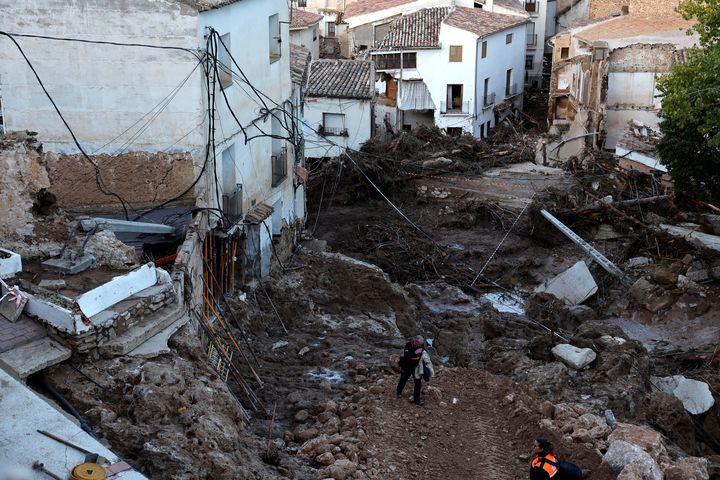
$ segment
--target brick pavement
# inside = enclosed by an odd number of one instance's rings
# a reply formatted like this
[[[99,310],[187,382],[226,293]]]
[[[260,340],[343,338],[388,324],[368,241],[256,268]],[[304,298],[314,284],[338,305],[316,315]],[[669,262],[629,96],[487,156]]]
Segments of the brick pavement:
[[[47,336],[45,328],[37,321],[31,319],[24,315],[22,315],[17,322],[13,323],[0,316],[0,352],[4,352],[16,347]]]

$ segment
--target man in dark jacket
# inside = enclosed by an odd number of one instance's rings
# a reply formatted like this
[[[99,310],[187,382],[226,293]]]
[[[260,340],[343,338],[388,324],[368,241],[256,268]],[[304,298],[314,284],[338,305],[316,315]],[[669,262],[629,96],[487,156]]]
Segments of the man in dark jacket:
[[[421,398],[421,376],[415,375],[416,371],[421,362],[424,350],[423,346],[425,342],[424,338],[418,335],[405,344],[403,355],[400,361],[401,374],[397,388],[397,397],[401,398],[403,390],[407,381],[410,377],[414,377],[414,385],[413,400],[418,405],[425,404]]]

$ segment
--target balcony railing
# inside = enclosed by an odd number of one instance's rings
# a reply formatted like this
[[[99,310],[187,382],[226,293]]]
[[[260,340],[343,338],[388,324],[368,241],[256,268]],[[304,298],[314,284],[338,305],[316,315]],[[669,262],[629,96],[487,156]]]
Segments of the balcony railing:
[[[519,92],[518,84],[517,83],[513,83],[513,84],[506,85],[506,90],[505,94],[506,98],[508,98],[517,95]]]
[[[234,192],[227,192],[223,196],[223,210],[225,214],[231,222],[235,222],[241,218],[242,214],[242,185],[237,183]]]
[[[495,103],[496,94],[493,92],[494,93],[489,93],[484,96],[483,101],[483,108],[488,108],[494,105]]]
[[[272,172],[272,187],[278,186],[287,176],[287,149],[283,148],[280,152],[271,156]]]
[[[325,136],[347,136],[348,132],[346,128],[342,127],[330,127],[321,125],[318,129],[318,134]]]
[[[441,108],[441,114],[450,114],[448,115],[456,114],[454,115],[461,114],[469,114],[470,110],[470,101],[462,101],[460,107],[452,106],[452,104],[450,108],[447,108],[447,101],[441,101],[440,110]]]
[[[536,46],[537,44],[537,39],[538,35],[536,34],[527,34],[527,42],[526,42],[528,46]]]

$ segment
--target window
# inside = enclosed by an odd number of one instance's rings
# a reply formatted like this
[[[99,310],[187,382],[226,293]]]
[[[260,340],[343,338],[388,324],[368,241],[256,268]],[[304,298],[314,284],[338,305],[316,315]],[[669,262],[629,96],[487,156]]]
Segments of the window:
[[[396,100],[397,98],[398,83],[396,79],[391,78],[386,81],[386,89],[385,93],[387,98],[392,100]]]
[[[506,44],[511,44],[513,39],[513,35],[512,33],[508,33],[507,35],[506,33]]]
[[[480,138],[484,138],[485,136],[485,126],[486,125],[482,124],[480,126]]]
[[[231,50],[231,40],[230,33],[221,36],[222,43],[226,46],[218,45],[218,79],[217,79],[222,90],[233,84],[232,73],[232,60],[227,50]]]
[[[484,106],[488,106],[490,103],[494,103],[495,102],[491,100],[489,104],[489,98],[490,94],[489,89],[489,78],[485,78],[484,81],[483,98],[483,102]]]
[[[535,0],[525,0],[525,10],[528,12],[536,12],[537,10],[537,1]]]
[[[452,62],[462,62],[462,46],[458,46],[452,45],[450,47],[449,57],[449,61]]]
[[[234,157],[234,145],[232,145],[222,152],[222,192],[223,210],[232,222],[236,220],[242,215],[242,185],[236,182],[236,169]]]
[[[569,47],[562,47],[561,49],[560,58],[563,59],[568,59],[569,57]]]
[[[487,41],[483,41],[482,44],[482,49],[481,58],[486,58],[487,56]]]
[[[534,62],[534,56],[532,55],[526,55],[525,60],[525,68],[528,70],[532,70]]]
[[[531,22],[527,24],[527,39],[526,44],[529,46],[536,46],[537,44],[537,34],[535,34],[535,24]]]
[[[298,0],[298,7],[306,7],[307,5],[307,0]]]
[[[336,32],[336,26],[335,22],[326,22],[326,37],[331,38],[335,38]]]
[[[347,134],[347,130],[345,126],[345,114],[327,113],[323,113],[323,117],[322,134],[326,136],[332,135],[339,136],[344,136]]]
[[[506,97],[509,96],[513,95],[516,93],[514,87],[511,82],[512,82],[512,69],[508,69],[506,72],[506,82],[505,93]]]
[[[486,132],[489,137],[491,125],[491,121],[489,119],[486,123]]]
[[[557,97],[555,104],[555,114],[553,118],[563,120],[567,118],[568,103],[568,97]]]
[[[287,148],[284,141],[281,137],[283,136],[283,127],[280,120],[282,113],[278,110],[271,111],[271,133],[273,137],[271,140],[272,144],[271,166],[272,170],[272,187],[278,186],[287,177]]]
[[[462,134],[462,128],[458,127],[447,127],[446,130],[448,135],[454,137],[460,137]]]
[[[416,68],[417,66],[416,52],[402,53],[402,64],[401,61],[400,53],[392,54],[383,54],[375,55],[374,57],[378,70],[390,70],[404,68]]]
[[[271,63],[280,59],[281,55],[281,42],[279,16],[277,13],[269,17],[268,26],[269,55]]]
[[[318,38],[318,32],[317,27],[313,27],[313,41],[316,41]]]
[[[447,87],[447,102],[448,110],[461,110],[463,107],[463,84],[448,84]]]

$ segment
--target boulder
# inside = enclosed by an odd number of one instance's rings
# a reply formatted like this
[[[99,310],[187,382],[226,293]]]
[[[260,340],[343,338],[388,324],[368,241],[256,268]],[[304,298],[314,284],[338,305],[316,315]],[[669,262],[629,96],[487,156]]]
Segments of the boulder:
[[[673,395],[680,400],[687,411],[693,415],[697,415],[706,412],[713,406],[715,402],[707,383],[690,379],[682,379],[678,384],[677,388],[673,391]]]
[[[580,416],[577,420],[575,428],[587,431],[589,437],[596,440],[606,438],[611,431],[611,428],[609,427],[605,418],[591,413],[587,413]]]
[[[328,440],[326,435],[321,435],[307,441],[300,446],[297,452],[297,456],[316,457],[323,453],[330,451],[331,445]]]
[[[644,479],[641,468],[636,464],[630,464],[625,467],[618,476],[616,480],[642,480]]]
[[[666,270],[660,269],[652,273],[651,277],[654,282],[661,285],[673,285],[677,283],[678,279],[678,274],[674,272]]]
[[[584,261],[579,261],[571,267],[550,280],[543,283],[535,289],[535,293],[545,292],[553,295],[568,304],[573,305],[581,304],[596,292],[598,287],[587,266]]]
[[[656,286],[648,281],[644,278],[640,278],[632,285],[629,291],[630,296],[632,297],[634,301],[640,304],[644,303],[656,287]]]
[[[693,457],[683,457],[685,458],[680,458],[665,470],[665,480],[709,480],[709,475],[707,466],[709,461],[705,458]]]
[[[607,451],[603,457],[602,462],[608,466],[613,473],[619,474],[629,465],[636,465],[632,468],[634,475],[640,475],[641,480],[663,480],[663,474],[658,465],[648,453],[638,446],[621,440],[611,441]]]
[[[588,348],[579,348],[569,344],[559,344],[552,348],[553,355],[568,366],[578,370],[584,368],[596,359],[596,353],[592,350]]]
[[[335,462],[335,458],[331,452],[326,452],[319,455],[315,458],[315,461],[320,464],[323,465],[327,466],[332,464]]]
[[[328,466],[322,473],[326,476],[336,480],[344,480],[352,478],[357,468],[356,464],[351,461],[347,459],[340,459],[335,461],[332,465]]]
[[[401,371],[399,363],[401,358],[400,355],[396,354],[391,354],[388,358],[388,365],[391,370],[396,373],[400,373]]]
[[[667,458],[667,453],[662,441],[662,437],[660,433],[646,426],[641,426],[618,422],[615,429],[608,438],[609,442],[618,441],[623,441],[635,445],[639,447],[651,456],[654,460],[658,462]]]

